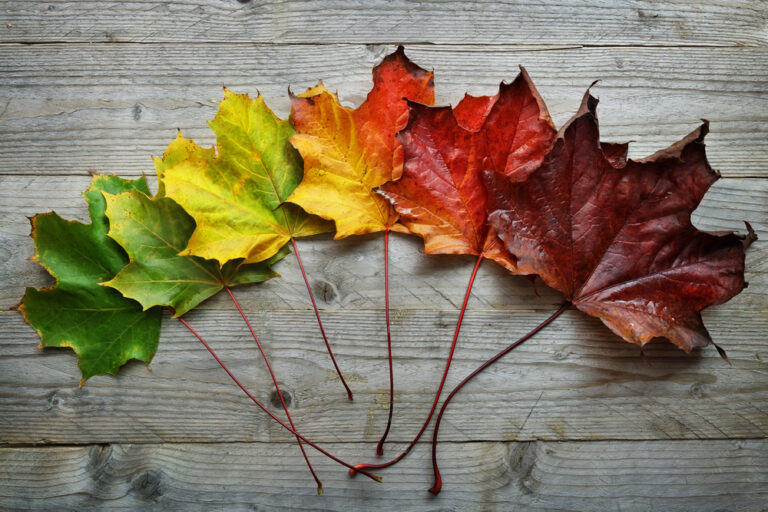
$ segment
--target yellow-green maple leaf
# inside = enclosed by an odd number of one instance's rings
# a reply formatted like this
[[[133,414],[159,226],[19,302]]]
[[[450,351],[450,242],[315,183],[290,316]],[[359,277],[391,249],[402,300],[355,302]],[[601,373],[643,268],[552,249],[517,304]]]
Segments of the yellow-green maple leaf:
[[[287,246],[267,261],[244,265],[241,260],[232,260],[222,267],[215,261],[192,256],[178,256],[179,252],[183,250],[195,225],[193,219],[176,203],[168,197],[150,197],[139,189],[117,194],[103,193],[106,204],[106,214],[109,220],[109,236],[119,244],[131,259],[112,279],[100,284],[114,288],[127,297],[138,301],[145,309],[158,305],[172,307],[176,316],[180,316],[226,287],[231,287],[240,284],[261,282],[279,275],[269,267],[289,253]]]
[[[152,157],[158,181],[158,191],[155,197],[162,197],[165,195],[164,178],[165,170],[177,164],[194,156],[203,159],[215,158],[215,150],[212,148],[203,148],[190,139],[184,137],[179,129],[176,138],[171,142],[164,153],[162,157]]]
[[[186,157],[163,169],[161,179],[166,194],[182,206],[195,219],[196,227],[182,255],[195,255],[222,263],[243,257],[248,264],[269,259],[293,237],[308,236],[332,230],[332,224],[308,214],[296,205],[284,202],[302,179],[303,167],[300,155],[288,142],[294,131],[290,123],[275,116],[260,95],[254,99],[245,94],[236,94],[225,88],[225,96],[214,119],[209,124],[217,138],[217,151],[199,150],[183,142],[163,159],[186,152]]]

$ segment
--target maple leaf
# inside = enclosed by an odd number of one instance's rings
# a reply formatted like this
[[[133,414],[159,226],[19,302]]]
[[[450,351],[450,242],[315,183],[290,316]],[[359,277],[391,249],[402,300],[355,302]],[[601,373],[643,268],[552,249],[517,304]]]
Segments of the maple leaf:
[[[626,150],[618,146],[600,145],[596,111],[597,100],[587,92],[579,112],[560,132],[545,160],[524,182],[515,183],[493,171],[484,173],[492,211],[489,220],[510,252],[517,257],[518,273],[538,275],[579,309],[598,318],[626,341],[642,345],[656,337],[663,337],[687,352],[712,342],[699,313],[705,307],[727,301],[745,287],[744,274],[745,245],[755,238],[750,227],[748,236],[702,232],[691,224],[691,213],[719,175],[707,162],[703,140],[708,131],[707,121],[679,142],[640,161],[626,160]]]
[[[330,231],[332,225],[317,217],[309,215],[296,205],[284,202],[302,179],[302,162],[298,152],[287,142],[294,132],[289,122],[276,117],[260,95],[254,100],[246,94],[236,94],[225,88],[225,96],[215,117],[209,124],[217,138],[217,153],[186,148],[187,157],[163,169],[162,178],[166,194],[182,206],[195,220],[196,226],[182,255],[194,255],[223,262],[242,258],[249,264],[269,259],[293,237],[307,236]]]
[[[291,143],[298,149],[304,160],[304,178],[288,200],[321,217],[335,221],[337,238],[391,229],[406,231],[396,224],[398,216],[386,200],[378,195],[374,189],[387,182],[398,178],[402,170],[402,149],[394,135],[407,124],[408,108],[404,98],[429,104],[434,102],[433,73],[427,71],[408,60],[401,45],[395,52],[387,56],[373,71],[373,88],[363,103],[355,110],[343,107],[335,94],[328,91],[321,83],[298,96],[291,95],[292,107],[291,119],[297,132],[291,139]]]
[[[165,151],[162,157],[152,157],[156,173],[158,184],[158,191],[155,197],[161,197],[165,196],[165,187],[164,182],[165,170],[185,160],[195,157],[199,159],[206,160],[215,158],[215,152],[214,148],[204,148],[198,145],[193,141],[182,136],[181,130],[178,130],[176,139],[171,142]]]
[[[119,243],[129,256],[130,262],[111,280],[100,284],[115,288],[125,296],[140,302],[145,309],[157,305],[168,306],[174,309],[174,316],[180,316],[226,287],[248,283],[261,282],[279,275],[269,267],[289,253],[287,245],[267,261],[245,265],[242,260],[232,260],[221,267],[217,261],[191,256],[179,255],[184,249],[195,227],[194,221],[176,202],[166,197],[151,198],[141,191],[133,190],[115,195],[104,193],[107,205],[106,212],[110,225],[109,236]]]
[[[405,163],[402,178],[381,187],[383,194],[390,198],[401,217],[401,222],[412,232],[424,238],[426,254],[481,254],[496,261],[511,270],[515,268],[514,261],[499,242],[494,232],[488,229],[486,206],[487,196],[480,172],[490,169],[521,180],[541,162],[556,133],[544,103],[526,72],[523,68],[512,84],[501,84],[497,95],[481,97],[466,96],[456,107],[431,107],[411,102],[408,124],[398,135],[405,151]]]
[[[117,291],[100,285],[121,270],[128,260],[122,248],[107,236],[108,220],[104,213],[105,201],[102,192],[117,193],[132,190],[148,192],[144,177],[131,181],[111,176],[97,175],[83,195],[88,203],[91,225],[63,219],[54,212],[36,215],[32,220],[32,235],[35,245],[35,259],[57,280],[52,288],[39,290],[29,287],[17,308],[41,336],[41,347],[70,347],[78,354],[82,378],[81,385],[92,376],[107,373],[113,374],[130,359],[138,359],[149,365],[158,345],[161,316],[159,307],[143,311],[140,304],[122,296]]]
[[[290,140],[304,158],[304,178],[288,199],[307,211],[335,222],[337,239],[353,235],[384,231],[384,270],[385,310],[390,383],[389,417],[384,433],[377,446],[377,453],[381,456],[383,444],[390,430],[394,400],[394,385],[389,314],[388,254],[390,230],[406,232],[405,228],[397,223],[398,215],[388,201],[375,191],[376,187],[398,177],[402,171],[402,148],[394,134],[406,125],[408,110],[404,97],[430,104],[434,101],[433,73],[421,68],[406,58],[403,47],[399,46],[396,51],[386,57],[373,70],[373,87],[362,104],[354,110],[343,107],[335,94],[328,91],[321,82],[298,96],[291,94],[292,109],[291,118],[297,132]]]

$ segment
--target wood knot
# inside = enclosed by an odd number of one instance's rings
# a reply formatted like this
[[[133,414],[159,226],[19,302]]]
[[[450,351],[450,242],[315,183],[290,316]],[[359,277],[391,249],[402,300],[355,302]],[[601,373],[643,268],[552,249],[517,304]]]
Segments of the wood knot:
[[[163,476],[161,471],[149,470],[140,473],[135,476],[131,482],[131,486],[130,491],[144,501],[157,501],[163,494]]]
[[[334,285],[328,281],[321,279],[316,282],[314,286],[314,292],[316,296],[326,303],[331,303],[335,301],[338,297],[338,292],[335,285]]]
[[[273,390],[270,396],[269,400],[273,407],[277,408],[282,409],[282,404],[279,396],[276,390]],[[292,400],[292,396],[287,390],[281,389],[282,398],[288,408],[291,406]]]

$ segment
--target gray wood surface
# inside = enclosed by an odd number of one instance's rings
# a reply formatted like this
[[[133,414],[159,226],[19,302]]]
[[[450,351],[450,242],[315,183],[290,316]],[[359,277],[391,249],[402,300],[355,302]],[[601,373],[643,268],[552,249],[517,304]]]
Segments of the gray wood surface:
[[[0,449],[0,460],[10,476],[0,482],[0,497],[9,509],[40,510],[229,510],[237,511],[306,509],[452,511],[532,510],[536,511],[611,510],[658,510],[668,512],[721,512],[727,510],[763,510],[768,499],[767,443],[753,440],[723,440],[704,443],[698,441],[592,442],[510,442],[444,443],[440,453],[445,491],[436,499],[423,490],[433,483],[427,450],[416,451],[395,470],[387,472],[381,485],[360,477],[351,479],[325,458],[312,457],[325,482],[325,493],[318,497],[296,446],[278,443],[237,443],[125,445],[121,444],[46,448],[35,447]],[[370,455],[370,445],[334,442],[327,447],[352,458]]]
[[[172,2],[137,0],[127,2],[84,0],[72,2],[62,0],[24,1],[9,0],[4,7],[2,40],[30,42],[94,42],[98,43],[163,41],[206,42],[326,43],[337,42],[375,43],[387,42],[495,45],[503,43],[524,44],[553,43],[612,45],[694,45],[727,46],[760,45],[765,44],[766,7],[760,0],[707,0],[688,2],[643,0],[621,1],[582,0],[566,2],[556,0],[482,1],[436,0],[411,2],[406,0],[324,1],[179,0]]]
[[[214,116],[217,103],[223,98],[222,86],[254,94],[260,89],[270,105],[281,117],[289,114],[288,86],[298,93],[321,79],[351,107],[363,101],[371,83],[371,67],[395,47],[391,45],[334,44],[330,45],[193,45],[185,43],[147,44],[64,45],[0,45],[0,135],[7,143],[0,146],[0,174],[82,174],[88,169],[131,175],[153,170],[149,155],[161,154],[178,129],[201,144],[213,144],[213,137],[205,122]],[[435,68],[437,103],[456,103],[465,93],[494,95],[501,80],[512,81],[519,71],[518,65],[526,66],[559,126],[574,113],[587,86],[599,79],[593,91],[600,99],[599,114],[602,133],[605,140],[633,140],[630,157],[643,157],[691,132],[704,117],[711,121],[711,133],[707,138],[711,163],[727,177],[764,177],[768,172],[768,77],[764,64],[768,59],[768,47],[749,48],[541,47],[454,45],[408,45],[408,56],[426,68]]]
[[[0,510],[391,510],[559,510],[768,511],[768,114],[768,4],[759,0],[530,2],[384,1],[349,2],[200,0],[107,2],[50,0],[0,2]],[[382,473],[384,484],[347,476],[345,470],[317,454],[311,457],[326,486],[319,498],[294,441],[247,401],[179,322],[164,318],[161,345],[150,369],[132,362],[115,377],[96,377],[79,390],[75,356],[68,350],[34,350],[39,338],[11,308],[27,286],[47,286],[52,280],[33,261],[27,216],[53,209],[66,218],[87,220],[81,194],[92,170],[129,176],[153,172],[149,155],[159,155],[178,129],[203,144],[214,143],[205,121],[213,116],[223,84],[239,92],[261,92],[279,115],[288,115],[287,86],[297,92],[321,79],[349,106],[358,105],[370,88],[370,69],[398,42],[415,62],[435,70],[438,103],[456,103],[465,92],[488,95],[525,65],[559,125],[574,111],[585,89],[594,79],[604,139],[634,141],[630,156],[641,157],[682,137],[706,117],[712,123],[706,146],[711,163],[723,174],[693,216],[701,229],[734,231],[749,221],[761,237],[747,253],[747,289],[730,302],[703,313],[713,338],[727,350],[734,367],[727,366],[711,347],[689,356],[662,342],[649,345],[645,365],[636,347],[618,340],[598,321],[572,310],[468,386],[453,402],[440,431],[444,492],[436,499],[425,493],[431,482],[428,444],[424,442],[401,464]],[[282,278],[236,290],[272,359],[299,431],[352,462],[370,461],[388,409],[380,235],[336,241],[323,236],[299,242],[331,341],[357,397],[349,404],[326,356],[294,257],[278,264]],[[418,239],[394,235],[391,258],[391,292],[397,400],[388,454],[393,455],[420,427],[438,381],[473,261],[472,257],[424,256]],[[481,362],[550,314],[562,299],[540,283],[535,287],[488,261],[480,268],[448,384],[453,385]],[[280,413],[253,343],[229,302],[220,295],[188,316],[255,394]]]

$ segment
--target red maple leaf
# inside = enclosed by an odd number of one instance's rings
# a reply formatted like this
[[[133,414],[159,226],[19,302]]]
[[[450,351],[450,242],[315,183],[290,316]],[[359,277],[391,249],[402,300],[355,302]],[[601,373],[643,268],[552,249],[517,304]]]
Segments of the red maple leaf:
[[[755,238],[750,226],[746,237],[730,233],[710,233],[698,230],[691,224],[691,213],[720,174],[707,163],[703,140],[708,131],[707,122],[673,145],[646,158],[634,161],[626,159],[626,145],[600,145],[596,107],[598,101],[587,92],[579,112],[563,127],[543,163],[523,182],[514,182],[496,172],[483,173],[489,196],[489,221],[511,253],[516,256],[519,274],[536,274],[579,309],[602,320],[615,333],[630,342],[642,345],[656,337],[664,337],[687,352],[712,342],[699,313],[705,307],[727,301],[745,288],[744,273],[745,247]]]
[[[524,177],[540,164],[556,133],[546,107],[526,72],[524,68],[511,84],[501,84],[497,95],[474,97],[468,95],[455,107],[431,107],[410,101],[408,124],[397,136],[404,148],[405,160],[402,178],[381,186],[382,192],[391,199],[404,225],[424,239],[426,253],[484,255],[513,270],[515,264],[486,223],[486,190],[482,183],[482,171],[491,169],[509,176]]]

